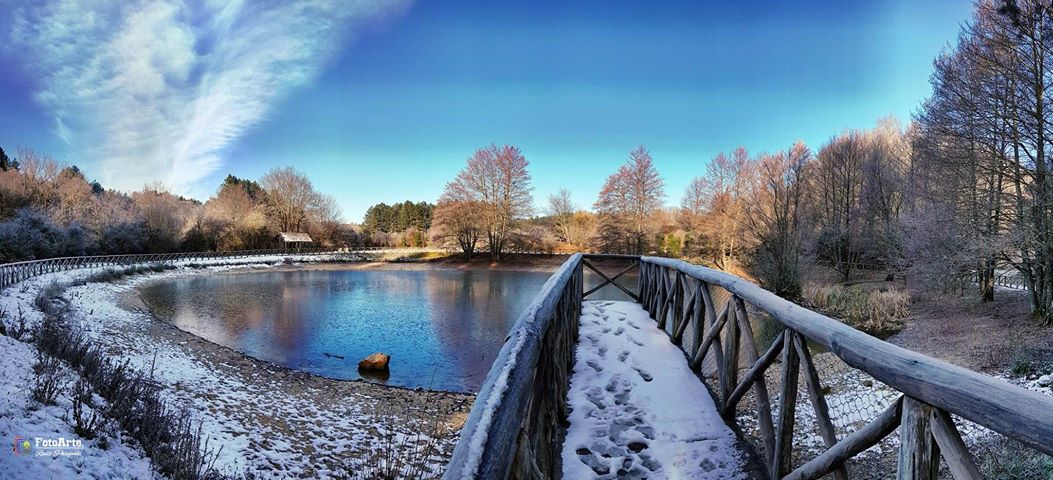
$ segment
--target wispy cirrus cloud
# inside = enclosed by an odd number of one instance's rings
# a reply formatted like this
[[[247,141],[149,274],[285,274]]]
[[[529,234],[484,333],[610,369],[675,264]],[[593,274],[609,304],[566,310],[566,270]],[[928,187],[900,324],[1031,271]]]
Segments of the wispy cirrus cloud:
[[[275,102],[315,79],[327,62],[360,28],[406,9],[409,0],[299,0],[295,1],[159,0],[98,2],[62,0],[10,6],[0,0],[11,20],[7,43],[41,80],[36,99],[54,117],[54,133],[98,165],[97,174],[107,186],[132,190],[158,180],[180,193],[192,192],[196,182],[223,165],[223,149],[264,118]]]

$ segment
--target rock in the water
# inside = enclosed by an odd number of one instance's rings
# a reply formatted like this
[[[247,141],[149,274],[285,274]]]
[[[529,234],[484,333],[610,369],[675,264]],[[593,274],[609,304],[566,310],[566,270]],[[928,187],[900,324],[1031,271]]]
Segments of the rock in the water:
[[[390,355],[377,352],[370,355],[359,362],[359,369],[369,371],[384,371],[388,370]]]
[[[1045,387],[1045,386],[1049,386],[1053,385],[1053,376],[1049,375],[1043,375],[1037,380],[1038,385]]]

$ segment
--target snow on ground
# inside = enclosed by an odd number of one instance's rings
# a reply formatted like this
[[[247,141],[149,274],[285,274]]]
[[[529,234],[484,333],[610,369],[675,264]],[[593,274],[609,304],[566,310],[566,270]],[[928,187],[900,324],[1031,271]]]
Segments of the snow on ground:
[[[402,454],[428,458],[426,470],[437,471],[451,452],[457,435],[436,433],[462,420],[471,403],[471,395],[417,391],[381,386],[358,381],[337,381],[302,373],[252,359],[153,319],[145,310],[120,307],[141,283],[159,278],[240,268],[284,265],[284,257],[195,261],[195,267],[135,276],[116,283],[93,283],[70,287],[65,294],[83,329],[113,357],[128,360],[133,368],[152,373],[170,404],[186,409],[201,426],[210,448],[218,454],[216,469],[231,476],[251,473],[260,478],[324,478],[356,474],[355,465],[372,466],[369,456],[397,447],[408,450]],[[65,393],[56,407],[37,407],[28,398],[36,352],[34,346],[0,335],[0,433],[8,443],[17,435],[63,436],[76,439],[62,406],[70,403]],[[150,464],[131,439],[115,440],[107,451],[85,440],[81,458],[37,459],[0,455],[0,478],[40,478],[81,476],[93,471],[97,478],[150,478]],[[66,283],[106,268],[53,273],[30,279],[0,292],[0,311],[7,312],[7,325],[20,316],[31,326],[42,319],[32,302],[38,291],[54,281]],[[295,260],[319,260],[318,255]]]
[[[65,419],[72,403],[69,393],[60,394],[55,406],[43,406],[32,400],[30,395],[36,351],[29,345],[6,336],[0,336],[0,424],[5,446],[0,453],[0,478],[20,479],[69,478],[150,478],[152,474],[151,464],[142,451],[132,442],[120,442],[119,433],[111,431],[104,433],[106,440],[99,438],[83,441],[77,456],[37,456],[36,436],[47,439],[78,439],[71,426]],[[32,446],[29,451],[16,454],[13,450],[17,437],[29,440]],[[66,381],[70,381],[75,374],[68,370],[63,372]]]
[[[580,327],[580,337],[568,396],[571,412],[562,456],[564,478],[745,478],[744,462],[736,445],[736,437],[720,417],[710,393],[690,369],[682,353],[655,324],[638,303],[586,301],[583,305]]]

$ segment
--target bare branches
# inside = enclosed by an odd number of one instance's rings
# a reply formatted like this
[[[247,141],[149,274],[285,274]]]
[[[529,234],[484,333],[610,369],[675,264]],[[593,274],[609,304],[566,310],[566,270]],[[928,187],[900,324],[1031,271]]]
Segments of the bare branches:
[[[492,144],[476,151],[468,160],[465,168],[460,171],[455,179],[448,183],[440,203],[449,203],[460,206],[473,205],[480,222],[478,226],[486,235],[491,257],[495,260],[500,259],[514,225],[532,212],[531,180],[527,161],[518,148],[510,145],[498,146]],[[471,254],[466,250],[466,256]]]
[[[657,230],[658,226],[654,220],[655,213],[660,210],[665,197],[664,184],[653,164],[650,154],[645,147],[641,146],[631,152],[629,160],[607,179],[594,206],[599,216],[599,241],[601,249],[606,252],[622,252],[636,254],[645,253],[650,244],[650,239]]]

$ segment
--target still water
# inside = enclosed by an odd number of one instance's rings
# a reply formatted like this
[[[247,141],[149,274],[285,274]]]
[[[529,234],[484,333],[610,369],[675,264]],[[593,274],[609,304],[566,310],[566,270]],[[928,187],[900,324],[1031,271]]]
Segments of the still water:
[[[374,351],[391,354],[390,376],[366,379],[401,386],[441,390],[473,392],[479,389],[509,330],[551,273],[537,272],[480,270],[322,270],[230,273],[164,279],[142,286],[140,295],[156,316],[200,337],[255,357],[295,369],[337,379],[360,379],[357,362]],[[620,292],[609,286],[589,298],[623,299]],[[635,290],[636,277],[625,276],[622,283]],[[599,279],[586,274],[586,285],[599,284]]]

